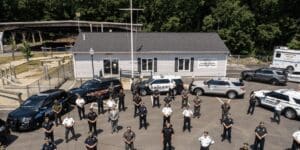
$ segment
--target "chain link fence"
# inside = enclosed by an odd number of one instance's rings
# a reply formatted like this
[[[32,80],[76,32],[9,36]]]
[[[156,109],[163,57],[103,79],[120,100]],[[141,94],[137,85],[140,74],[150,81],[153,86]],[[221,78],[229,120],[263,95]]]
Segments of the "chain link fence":
[[[266,64],[270,64],[272,60],[273,56],[267,56],[269,55],[264,56],[260,55],[252,57],[251,57],[247,55],[230,55],[228,58],[228,64],[232,64],[245,65],[251,65]]]

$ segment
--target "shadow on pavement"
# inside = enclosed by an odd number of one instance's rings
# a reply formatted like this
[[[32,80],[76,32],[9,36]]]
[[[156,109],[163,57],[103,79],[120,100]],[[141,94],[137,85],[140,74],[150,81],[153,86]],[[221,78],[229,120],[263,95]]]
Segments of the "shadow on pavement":
[[[62,144],[64,140],[60,138],[54,141],[56,142],[53,142],[57,145],[61,144],[61,142]]]
[[[14,135],[10,135],[7,137],[7,141],[6,145],[9,145],[13,143],[18,137],[19,136]]]

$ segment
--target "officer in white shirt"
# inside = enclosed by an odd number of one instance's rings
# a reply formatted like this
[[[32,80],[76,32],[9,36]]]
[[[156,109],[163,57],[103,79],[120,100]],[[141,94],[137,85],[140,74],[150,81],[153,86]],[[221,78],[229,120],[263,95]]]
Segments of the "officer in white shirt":
[[[165,106],[162,110],[163,116],[163,126],[165,126],[167,122],[170,123],[170,120],[172,113],[173,112],[170,104],[165,104]]]
[[[77,93],[77,98],[75,102],[77,106],[78,111],[80,120],[83,120],[81,119],[85,118],[85,110],[84,106],[85,104],[85,100],[78,94]]]
[[[109,111],[114,107],[116,107],[116,104],[114,100],[112,99],[108,99],[106,103],[107,107],[108,107],[108,111]]]
[[[65,131],[65,140],[67,144],[69,139],[68,138],[69,133],[71,132],[72,136],[73,139],[74,137],[75,141],[77,141],[77,137],[75,135],[74,124],[75,122],[73,118],[69,117],[69,113],[68,116],[64,119],[62,124],[64,125],[66,130]]]
[[[186,129],[187,128],[190,133],[191,131],[191,117],[193,116],[193,112],[189,107],[188,105],[186,108],[185,106],[183,113],[184,118],[183,129],[183,133]]]
[[[274,116],[273,117],[274,121],[275,121],[279,124],[280,123],[280,119],[281,113],[283,109],[283,107],[280,102],[281,101],[277,100],[277,103],[274,109]]]
[[[300,148],[300,126],[299,129],[293,133],[292,138],[293,136],[293,142],[291,150],[299,150]]]
[[[207,131],[204,131],[204,134],[200,137],[198,139],[200,142],[200,150],[209,150],[209,147],[213,144],[215,143],[213,139],[209,136]]]

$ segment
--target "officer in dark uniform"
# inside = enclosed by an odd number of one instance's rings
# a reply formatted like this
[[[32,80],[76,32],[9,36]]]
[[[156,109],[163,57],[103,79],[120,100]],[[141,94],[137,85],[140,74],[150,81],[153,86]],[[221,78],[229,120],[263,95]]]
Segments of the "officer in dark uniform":
[[[53,106],[52,105],[52,110],[54,114],[55,122],[56,126],[58,126],[58,124],[62,124],[61,114],[62,112],[62,104],[57,100],[55,100]]]
[[[108,89],[109,97],[113,98],[114,100],[115,96],[115,89],[113,83],[114,82],[111,82],[109,88]]]
[[[136,135],[133,131],[132,131],[130,126],[128,126],[126,131],[125,131],[123,135],[123,139],[125,143],[125,150],[134,150],[134,142]]]
[[[156,105],[159,109],[160,108],[160,104],[159,95],[160,94],[158,90],[155,90],[153,93],[152,97],[153,101],[152,103],[152,107],[156,107]]]
[[[89,134],[85,141],[85,146],[87,150],[97,150],[97,144],[98,140],[97,140],[96,136],[94,136],[92,132],[89,132]]]
[[[224,118],[223,123],[222,122],[224,129],[223,127],[222,141],[224,141],[226,137],[227,134],[227,137],[230,144],[231,142],[231,134],[232,126],[234,122],[233,123],[233,119],[232,119],[230,114],[229,114]]]
[[[201,114],[200,111],[202,101],[198,95],[197,95],[194,100],[194,119],[196,116],[199,120]]]
[[[89,130],[89,132],[92,132],[92,130],[94,130],[93,133],[96,135],[97,133],[96,124],[97,118],[97,114],[94,112],[92,107],[91,106],[90,111],[87,115]]]
[[[102,113],[103,115],[104,111],[103,101],[104,99],[104,95],[99,95],[97,99],[97,100],[98,114]]]
[[[45,138],[45,142],[42,147],[42,150],[56,150],[57,149],[55,144],[52,142],[47,138]]]
[[[188,93],[185,89],[182,93],[183,94],[182,97],[182,104],[181,109],[185,108],[186,107],[187,107],[189,102],[188,101]]]
[[[174,131],[171,124],[169,123],[167,123],[166,126],[164,126],[162,130],[163,146],[163,150],[172,150],[172,138],[174,135]]]
[[[255,136],[256,134],[255,139],[254,146],[254,150],[262,150],[264,149],[265,137],[267,134],[267,130],[265,126],[264,127],[264,122],[260,122],[259,126],[256,127],[255,132]]]
[[[43,128],[45,133],[45,138],[50,139],[52,143],[53,141],[54,143],[54,136],[53,129],[54,131],[53,126],[54,126],[53,122],[50,121],[48,116],[46,116],[44,121],[42,125]]]
[[[118,92],[119,101],[118,108],[119,106],[119,111],[123,110],[124,112],[125,110],[125,94],[123,89],[120,89],[119,94]]]
[[[250,95],[249,105],[248,109],[247,114],[249,114],[253,115],[255,109],[256,103],[256,99],[254,93],[254,91],[252,91]]]
[[[141,106],[139,108],[139,117],[140,115],[139,124],[139,128],[140,130],[143,126],[147,131],[147,112],[148,114],[146,106],[145,107],[144,103],[141,103]]]
[[[137,94],[133,97],[134,107],[134,116],[135,118],[138,114],[138,111],[142,102],[142,100],[140,96],[136,93]]]
[[[221,122],[221,124],[224,119],[226,115],[227,116],[231,107],[230,106],[228,101],[225,101],[221,106],[222,111]]]
[[[175,96],[174,89],[170,87],[168,93],[168,94],[171,99],[171,100],[175,100]]]
[[[171,96],[168,94],[164,99],[165,104],[170,104],[172,100]]]

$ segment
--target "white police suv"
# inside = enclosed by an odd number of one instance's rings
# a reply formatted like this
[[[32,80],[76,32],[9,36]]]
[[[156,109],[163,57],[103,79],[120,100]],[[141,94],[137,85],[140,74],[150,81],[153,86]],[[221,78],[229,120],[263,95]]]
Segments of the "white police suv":
[[[255,91],[254,93],[258,103],[258,105],[265,106],[273,108],[276,106],[278,99],[283,107],[282,114],[283,112],[284,116],[290,119],[295,119],[300,116],[300,91],[296,91],[291,89],[278,89],[280,90],[268,91],[270,90],[265,90]]]

